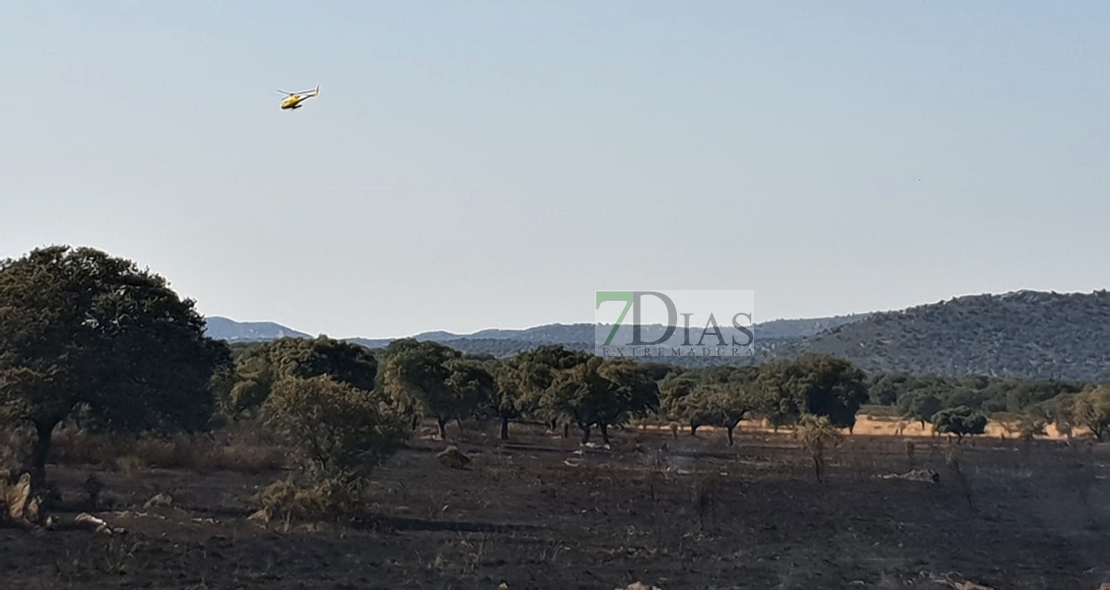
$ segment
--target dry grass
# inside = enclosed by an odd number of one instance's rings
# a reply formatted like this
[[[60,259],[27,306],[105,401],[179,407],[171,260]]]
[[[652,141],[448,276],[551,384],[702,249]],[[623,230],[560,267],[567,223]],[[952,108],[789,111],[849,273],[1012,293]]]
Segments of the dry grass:
[[[225,434],[222,440],[200,436],[180,435],[165,439],[115,435],[101,435],[69,430],[55,433],[51,453],[51,460],[58,463],[102,466],[127,474],[147,468],[182,469],[204,474],[222,470],[255,474],[280,469],[286,464],[287,451],[274,443],[262,440],[253,440],[249,434]]]
[[[868,436],[886,436],[923,437],[944,436],[934,433],[933,426],[927,422],[923,429],[920,422],[901,421],[904,426],[903,430],[899,430],[900,420],[896,417],[878,416],[859,414],[852,434]],[[989,421],[984,436],[995,438],[1018,438],[1015,434],[1018,430],[1018,419],[1011,422],[1001,422],[994,420]],[[773,428],[757,420],[743,420],[738,427],[738,431],[769,434],[773,432]],[[1055,425],[1046,425],[1044,435],[1036,438],[1047,440],[1064,440],[1066,437],[1056,429]],[[645,422],[635,426],[642,430],[670,430],[669,425],[661,425]],[[699,426],[698,433],[724,433],[726,429],[709,426]],[[1088,433],[1088,429],[1076,427],[1072,433],[1073,438],[1081,438]],[[791,429],[784,426],[779,429],[780,433]],[[689,434],[689,429],[685,428],[683,434]]]

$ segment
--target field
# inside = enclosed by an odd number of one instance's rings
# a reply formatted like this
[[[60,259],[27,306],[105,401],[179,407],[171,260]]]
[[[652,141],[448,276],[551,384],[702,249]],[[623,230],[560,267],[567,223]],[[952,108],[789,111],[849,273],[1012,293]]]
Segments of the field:
[[[732,448],[724,445],[724,434],[701,428],[696,438],[653,429],[614,431],[612,449],[590,448],[535,427],[514,427],[512,442],[500,444],[494,431],[449,429],[449,437],[473,459],[465,469],[446,468],[435,456],[446,444],[427,437],[414,441],[375,473],[371,517],[348,523],[252,522],[252,494],[284,473],[92,467],[70,460],[51,465],[50,475],[63,491],[64,506],[54,530],[0,529],[0,571],[6,588],[369,589],[425,588],[494,590],[504,581],[509,589],[614,589],[638,581],[672,589],[952,588],[935,579],[968,580],[996,589],[1094,589],[1110,578],[1110,450],[1101,445],[1043,440],[1028,444],[995,436],[963,441],[955,466],[945,461],[949,442],[929,436],[916,438],[914,467],[936,470],[940,482],[883,479],[879,475],[907,472],[911,466],[903,437],[869,435],[863,427],[830,454],[824,482],[816,481],[812,459],[787,432],[772,434],[746,425]],[[80,510],[83,482],[96,472],[114,506],[92,512],[124,533],[108,536],[68,525]],[[172,506],[144,508],[146,500],[163,491],[173,498]]]

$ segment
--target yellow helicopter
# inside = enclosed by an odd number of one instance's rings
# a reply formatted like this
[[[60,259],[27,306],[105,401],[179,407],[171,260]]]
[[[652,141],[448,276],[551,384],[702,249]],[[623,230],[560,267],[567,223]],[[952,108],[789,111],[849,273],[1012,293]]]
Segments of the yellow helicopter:
[[[282,101],[280,109],[285,110],[294,110],[302,107],[302,101],[315,97],[319,95],[319,85],[314,89],[292,93],[278,89],[278,92],[285,94],[286,98]]]

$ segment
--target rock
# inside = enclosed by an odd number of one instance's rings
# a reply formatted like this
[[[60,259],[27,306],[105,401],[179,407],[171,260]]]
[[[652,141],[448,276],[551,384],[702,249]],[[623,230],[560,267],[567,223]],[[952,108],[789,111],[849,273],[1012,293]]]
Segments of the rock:
[[[918,469],[914,469],[902,474],[884,474],[877,476],[882,479],[899,479],[909,481],[918,481],[932,483],[939,483],[939,474],[932,470]]]
[[[9,514],[12,519],[18,521],[24,521],[27,511],[28,505],[31,501],[31,477],[29,473],[24,473],[15,485],[7,488],[5,502],[9,509]]]
[[[106,521],[86,513],[81,513],[75,517],[74,522],[76,525],[93,530],[100,534],[110,535],[117,534],[125,534],[125,529],[117,527],[110,527]]]
[[[616,588],[613,590],[661,590],[661,588],[651,585],[644,584],[643,582],[636,582],[623,588]]]
[[[31,497],[25,504],[22,512],[23,520],[28,523],[39,523],[41,515],[39,498]]]
[[[459,450],[454,444],[436,455],[441,464],[451,468],[462,469],[471,462],[471,459]]]
[[[269,522],[271,518],[270,512],[266,509],[260,509],[247,518],[249,521],[264,522]]]
[[[171,507],[173,504],[173,498],[169,494],[163,493],[159,493],[147,501],[144,505],[145,510],[155,507]]]

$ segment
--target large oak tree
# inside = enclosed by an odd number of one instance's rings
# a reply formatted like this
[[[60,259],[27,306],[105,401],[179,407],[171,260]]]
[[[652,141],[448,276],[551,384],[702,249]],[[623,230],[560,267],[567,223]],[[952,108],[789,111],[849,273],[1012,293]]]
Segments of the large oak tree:
[[[209,383],[218,366],[231,362],[227,344],[205,337],[205,319],[194,310],[194,301],[180,298],[162,277],[138,268],[134,262],[111,256],[97,249],[54,246],[35,249],[21,258],[0,261],[0,421],[30,423],[37,431],[37,441],[26,463],[35,484],[45,483],[45,467],[55,425],[80,413],[83,427],[121,432],[198,430],[207,426],[214,410]]]

